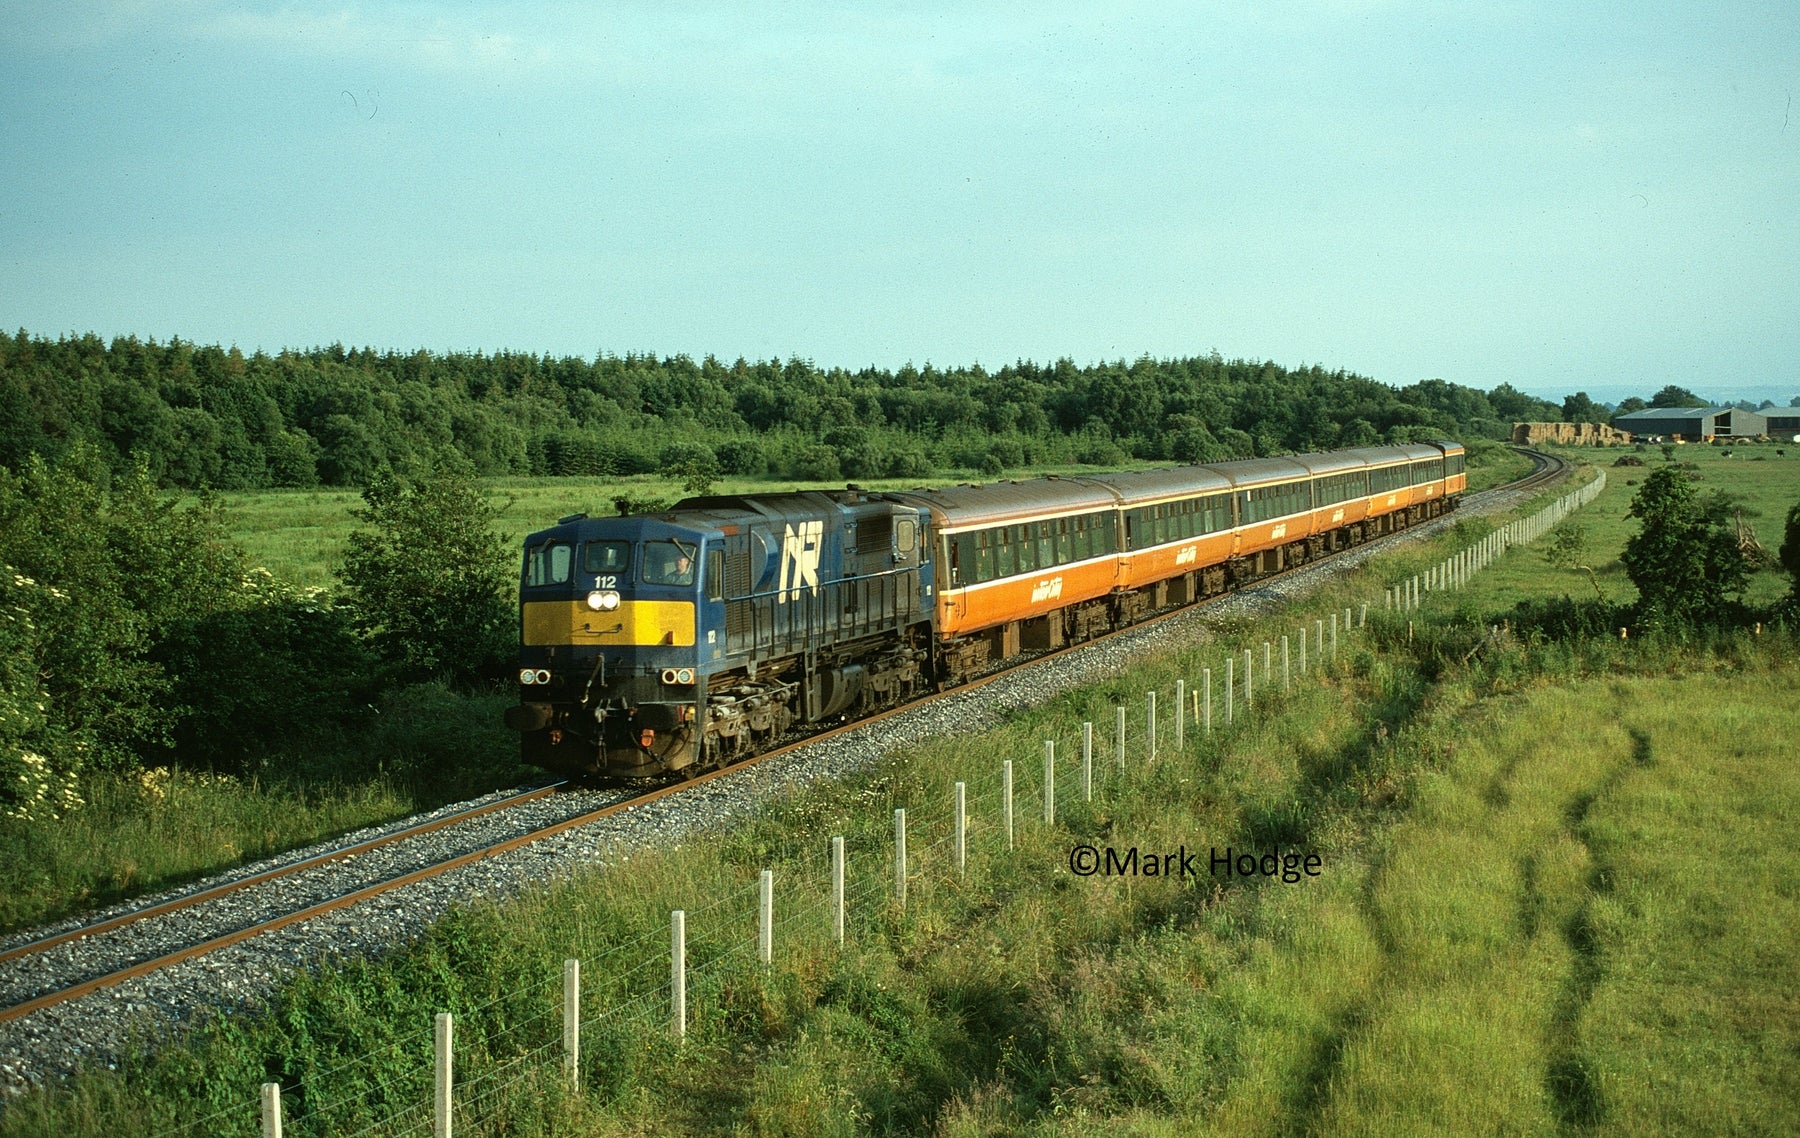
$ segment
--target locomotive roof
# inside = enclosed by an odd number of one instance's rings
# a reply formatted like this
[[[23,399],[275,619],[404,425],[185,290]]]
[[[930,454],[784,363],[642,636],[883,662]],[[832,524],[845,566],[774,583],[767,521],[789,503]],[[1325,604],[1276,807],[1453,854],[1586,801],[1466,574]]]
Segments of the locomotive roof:
[[[702,520],[721,526],[744,522],[749,514],[777,521],[839,516],[846,509],[882,505],[885,497],[856,490],[840,491],[798,491],[743,495],[715,495],[682,499],[656,516],[679,515],[680,519],[689,523]]]

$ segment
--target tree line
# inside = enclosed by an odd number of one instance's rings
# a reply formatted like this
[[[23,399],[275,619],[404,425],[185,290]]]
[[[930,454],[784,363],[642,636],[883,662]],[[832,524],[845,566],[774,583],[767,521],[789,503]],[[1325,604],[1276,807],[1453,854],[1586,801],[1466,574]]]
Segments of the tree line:
[[[952,469],[991,474],[1025,465],[1121,463],[1130,460],[1204,461],[1447,436],[1504,438],[1513,421],[1559,418],[1558,406],[1503,384],[1487,392],[1434,379],[1399,388],[1345,371],[1207,356],[1093,363],[1023,361],[990,371],[982,367],[823,368],[801,359],[756,361],[633,354],[581,358],[519,353],[410,353],[329,347],[246,355],[235,347],[81,335],[49,339],[21,332],[0,339],[0,465],[17,472],[32,453],[54,463],[84,444],[115,474],[126,475],[140,461],[162,487],[229,489],[368,485],[378,472],[416,473],[455,459],[477,475],[623,475],[688,468],[726,475],[819,480],[924,476]]]

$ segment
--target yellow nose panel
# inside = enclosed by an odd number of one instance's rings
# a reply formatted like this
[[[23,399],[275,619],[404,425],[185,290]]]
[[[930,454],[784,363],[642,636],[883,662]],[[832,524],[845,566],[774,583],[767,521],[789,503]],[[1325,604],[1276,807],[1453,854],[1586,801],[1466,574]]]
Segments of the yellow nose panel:
[[[582,601],[537,601],[522,605],[522,639],[525,646],[599,645],[604,646],[692,646],[695,642],[695,614],[692,602],[670,601],[624,601],[614,612],[593,611]]]

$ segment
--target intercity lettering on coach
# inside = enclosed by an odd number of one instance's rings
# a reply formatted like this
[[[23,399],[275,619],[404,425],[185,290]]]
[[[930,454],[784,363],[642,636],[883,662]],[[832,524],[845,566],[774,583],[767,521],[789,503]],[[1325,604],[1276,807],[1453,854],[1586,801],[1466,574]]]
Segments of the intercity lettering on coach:
[[[1102,848],[1086,845],[1071,847],[1068,859],[1069,870],[1077,876],[1197,877],[1198,851],[1189,851],[1185,845],[1172,852],[1150,852],[1131,846],[1122,851],[1110,846]],[[1238,852],[1228,846],[1222,854],[1216,847],[1209,847],[1208,872],[1211,877],[1228,881],[1234,876],[1245,878],[1261,877],[1291,884],[1323,874],[1322,855],[1280,850],[1277,846],[1265,852]]]

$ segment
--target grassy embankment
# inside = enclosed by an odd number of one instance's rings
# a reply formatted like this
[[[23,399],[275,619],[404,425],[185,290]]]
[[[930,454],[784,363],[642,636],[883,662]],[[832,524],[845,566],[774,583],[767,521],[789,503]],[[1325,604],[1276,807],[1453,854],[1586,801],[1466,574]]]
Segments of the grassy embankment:
[[[254,1084],[269,1076],[307,1088],[290,1133],[344,1132],[426,1102],[430,1012],[458,1011],[459,1077],[495,1133],[1291,1134],[1296,1133],[1788,1133],[1800,1111],[1800,949],[1794,944],[1800,857],[1786,840],[1800,792],[1781,740],[1799,671],[1792,632],[1709,637],[1683,644],[1483,636],[1517,599],[1591,590],[1584,572],[1550,570],[1535,551],[1513,550],[1464,593],[1433,597],[1412,625],[1383,613],[1283,697],[1266,685],[1253,712],[1176,752],[1168,722],[1155,763],[1142,754],[1142,693],[1182,678],[1378,590],[1433,558],[1418,549],[1388,556],[1298,610],[1144,662],[1117,680],[1059,698],[976,738],[942,739],[869,778],[809,793],[716,841],[645,855],[517,904],[460,913],[419,946],[378,964],[347,963],[296,983],[273,1018],[237,1017],[189,1045],[9,1110],[0,1134],[142,1132],[226,1110],[232,1126],[251,1133]],[[1184,878],[1074,878],[1065,865],[1076,842],[1146,851],[1280,845],[1320,854],[1323,875],[1296,884],[1227,882]],[[1084,718],[1107,740],[1114,702],[1129,701],[1135,735],[1122,776],[1103,743],[1096,802],[1080,803],[1066,763],[1055,828],[1036,821],[1041,739],[1058,738],[1066,755]],[[555,1085],[556,978],[564,956],[581,955],[589,979],[582,1093]],[[688,909],[693,1014],[687,1043],[672,1045],[665,1029],[669,909]],[[831,945],[823,905],[825,836],[849,837],[854,906],[848,947]],[[1626,479],[1615,470],[1609,492],[1580,515],[1603,583],[1625,532]],[[781,916],[776,965],[766,976],[750,962],[756,872],[774,868]],[[947,805],[952,779],[970,783],[973,862],[962,879],[949,863]],[[1800,491],[1789,469],[1733,470],[1734,486],[1775,517]],[[891,808],[908,807],[914,864],[904,916],[891,895]],[[1019,848],[1000,841],[995,786],[1001,756],[1018,766]]]

